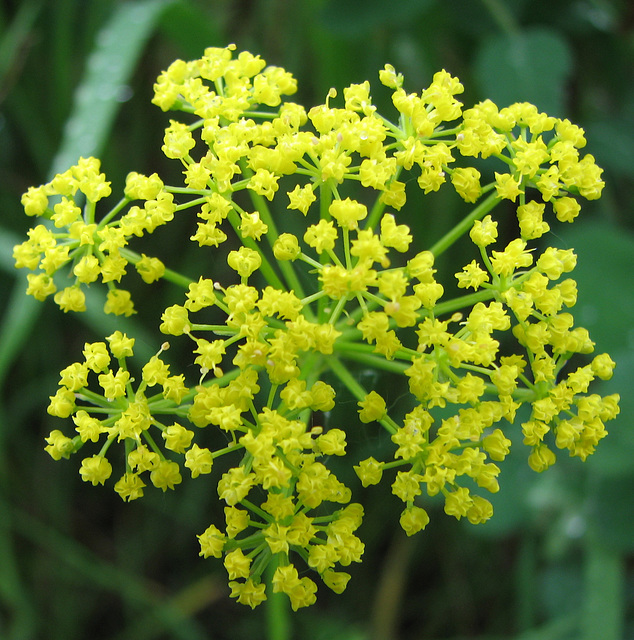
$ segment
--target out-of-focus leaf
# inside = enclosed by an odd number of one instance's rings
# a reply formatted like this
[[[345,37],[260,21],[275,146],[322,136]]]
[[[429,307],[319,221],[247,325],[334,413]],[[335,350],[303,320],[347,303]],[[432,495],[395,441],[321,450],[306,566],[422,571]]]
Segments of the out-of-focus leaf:
[[[634,287],[632,287],[632,274],[634,270],[634,238],[625,232],[601,223],[585,223],[562,233],[566,248],[573,248],[578,257],[577,267],[571,276],[578,282],[578,300],[574,311],[577,324],[588,329],[599,353],[604,351],[613,352],[624,350],[634,351]]]
[[[73,111],[66,124],[63,143],[53,162],[52,174],[63,171],[75,163],[80,156],[98,155],[101,151],[121,101],[125,99],[127,82],[134,69],[143,46],[150,36],[165,8],[170,4],[170,0],[145,0],[118,4],[110,20],[98,35],[96,47],[88,59],[86,74],[76,93]]]
[[[12,275],[16,272],[14,266],[14,260],[12,256],[13,248],[16,244],[21,242],[26,238],[23,238],[5,228],[0,227],[0,269]]]
[[[97,586],[123,595],[129,602],[140,603],[144,608],[153,612],[153,616],[163,623],[163,628],[169,629],[169,637],[185,640],[203,640],[209,636],[204,633],[199,623],[187,616],[187,612],[178,607],[178,601],[171,602],[151,588],[145,580],[139,578],[126,567],[121,567],[100,558],[89,549],[79,544],[47,524],[22,511],[15,511],[15,526],[18,531],[38,546],[45,546],[47,550],[61,559],[75,571],[77,577],[81,577],[87,584]],[[0,506],[7,508],[3,499]]]
[[[564,38],[557,32],[544,28],[532,28],[510,34],[502,34],[486,39],[476,57],[474,67],[475,75],[480,87],[481,95],[493,100],[501,107],[517,102],[527,101],[533,103],[541,110],[555,116],[563,116],[565,111],[564,104],[564,93],[567,78],[571,70],[573,58],[569,46]]]
[[[8,301],[7,309],[0,326],[0,386],[1,386],[15,357],[28,337],[39,315],[40,310],[38,301],[25,294],[27,284],[25,278],[19,277]]]
[[[164,12],[160,22],[160,30],[176,43],[187,59],[193,59],[201,56],[206,47],[215,46],[224,46],[229,43],[224,41],[218,27],[218,22],[210,19],[209,15],[199,6],[190,2],[181,1],[172,3]]]
[[[171,0],[144,0],[137,2],[123,3],[117,6],[110,21],[99,33],[96,46],[88,61],[86,74],[76,93],[73,113],[67,123],[62,144],[53,163],[50,173],[53,175],[64,170],[76,162],[79,156],[87,156],[99,153],[108,135],[119,104],[117,98],[134,69],[143,46],[151,34],[162,12],[169,4]],[[0,329],[0,378],[5,373],[27,337],[41,307],[31,298],[24,295],[24,287],[16,285],[7,314]],[[1,247],[5,257],[9,255],[6,241]]]
[[[623,636],[623,627],[624,597],[623,589],[624,569],[624,560],[621,554],[605,546],[603,542],[588,535],[588,543],[585,556],[585,594],[583,610],[581,640],[594,640],[598,638],[602,640],[621,640]]]
[[[538,588],[538,597],[542,611],[548,613],[550,618],[555,619],[568,614],[578,613],[583,594],[582,573],[581,567],[575,563],[562,561],[552,563],[542,569],[539,577]]]
[[[634,289],[631,284],[634,267],[634,238],[622,231],[599,223],[585,224],[566,232],[564,237],[565,245],[573,248],[578,257],[577,267],[572,275],[578,284],[578,300],[575,309],[576,323],[588,329],[598,354],[607,351],[617,363],[613,378],[601,385],[601,394],[619,393],[621,397],[621,413],[616,419],[607,424],[608,436],[600,442],[596,452],[587,461],[590,470],[598,476],[612,477],[617,484],[624,476],[634,478],[634,467],[631,454],[634,450],[634,429],[632,425],[634,414],[634,395],[632,389],[634,378]],[[622,504],[613,506],[618,510],[624,508]],[[634,504],[631,509],[634,526]],[[628,538],[634,540],[630,529]]]
[[[533,629],[515,637],[514,640],[566,640],[572,637],[571,634],[576,632],[577,626],[577,614],[568,614],[563,616],[555,618],[550,622],[537,629]]]
[[[378,27],[397,24],[404,21],[410,22],[434,4],[433,0],[401,0],[397,2],[386,2],[382,0],[348,0],[344,2],[337,0],[332,0],[324,7],[321,17],[324,28],[334,34],[347,37],[359,36]]]
[[[0,100],[3,98],[7,89],[7,82],[16,66],[20,64],[19,60],[21,51],[25,45],[40,8],[42,2],[37,1],[25,2],[21,3],[14,18],[9,26],[4,31],[0,38]]]
[[[614,477],[596,477],[592,486],[591,496],[588,501],[591,519],[596,537],[608,548],[625,553],[634,553],[634,503],[632,499],[634,492],[634,474],[628,476]]]
[[[585,125],[586,137],[592,145],[592,151],[601,167],[605,169],[607,173],[614,175],[618,174],[630,176],[634,175],[634,116],[602,120]]]

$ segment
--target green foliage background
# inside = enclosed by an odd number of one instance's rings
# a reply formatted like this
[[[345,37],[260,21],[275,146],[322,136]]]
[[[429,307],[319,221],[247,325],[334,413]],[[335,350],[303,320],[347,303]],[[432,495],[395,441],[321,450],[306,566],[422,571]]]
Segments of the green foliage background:
[[[230,601],[221,564],[198,559],[196,537],[221,509],[202,481],[182,483],[178,491],[125,505],[110,489],[81,484],[75,462],[55,463],[43,452],[43,437],[60,425],[44,411],[61,369],[76,358],[83,344],[119,327],[133,332],[149,357],[161,339],[150,331],[173,291],[169,286],[153,289],[138,317],[126,320],[101,318],[97,293],[87,313],[70,317],[24,296],[24,276],[14,272],[11,252],[29,224],[20,207],[20,194],[74,163],[79,155],[97,155],[116,189],[130,170],[174,176],[175,165],[160,156],[161,133],[169,118],[150,103],[153,79],[175,58],[198,58],[206,46],[233,43],[293,72],[300,82],[299,101],[308,106],[322,102],[328,89],[368,79],[377,87],[377,72],[388,61],[405,74],[407,90],[419,91],[441,67],[462,79],[466,106],[488,97],[502,105],[529,100],[553,116],[567,117],[587,130],[588,148],[606,172],[604,198],[586,207],[582,220],[570,228],[556,227],[548,241],[579,253],[577,322],[591,330],[598,352],[608,350],[618,364],[617,373],[602,391],[622,393],[622,411],[599,450],[585,465],[564,459],[543,475],[532,474],[519,450],[505,462],[493,520],[477,529],[434,512],[428,530],[408,540],[397,524],[397,506],[385,490],[375,488],[366,494],[367,516],[361,534],[367,544],[364,564],[352,568],[353,579],[345,595],[320,594],[317,605],[294,616],[289,636],[311,640],[429,640],[457,638],[536,640],[618,640],[634,638],[634,290],[632,279],[634,261],[634,10],[628,0],[401,0],[392,3],[381,0],[13,0],[0,8],[0,423],[0,637],[7,640],[144,639],[236,639],[265,637],[266,610],[250,611]],[[436,238],[464,212],[458,203],[441,196],[427,199],[414,226],[424,239]],[[156,253],[168,264],[197,277],[201,271],[170,237],[158,236]],[[376,100],[390,111],[384,95],[377,89]]]

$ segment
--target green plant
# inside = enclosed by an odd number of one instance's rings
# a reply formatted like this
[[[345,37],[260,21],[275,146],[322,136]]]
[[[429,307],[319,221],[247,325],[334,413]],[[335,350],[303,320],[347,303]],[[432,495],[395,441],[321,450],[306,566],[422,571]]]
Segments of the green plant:
[[[141,497],[147,481],[164,491],[182,482],[179,454],[194,478],[210,474],[230,456],[232,461],[217,482],[218,495],[226,503],[224,532],[215,523],[199,536],[201,555],[223,557],[234,597],[253,608],[267,598],[265,583],[289,596],[293,610],[315,602],[316,583],[297,569],[308,564],[334,592],[344,591],[350,575],[335,568],[361,560],[363,544],[356,534],[364,509],[329,467],[332,456],[347,459],[346,442],[359,426],[324,428],[319,422],[343,400],[332,384],[334,379],[358,402],[360,423],[379,423],[393,444],[390,459],[350,460],[363,486],[376,484],[389,475],[392,491],[404,504],[399,522],[409,536],[425,528],[429,518],[419,495],[442,496],[445,513],[479,524],[491,518],[492,507],[479,491],[498,492],[497,475],[512,443],[501,427],[525,403],[532,413],[522,424],[523,442],[530,447],[529,464],[538,473],[555,463],[554,447],[585,460],[605,434],[604,423],[618,414],[618,397],[587,393],[593,378],[610,379],[614,363],[606,353],[573,370],[566,366],[573,355],[593,353],[593,342],[565,309],[575,306],[575,281],[561,278],[576,266],[574,251],[549,247],[537,254],[528,245],[548,232],[547,206],[561,222],[572,222],[580,212],[579,198],[597,199],[604,185],[593,157],[578,153],[586,142],[581,128],[521,102],[501,110],[489,100],[464,111],[456,98],[463,86],[443,70],[420,95],[406,93],[402,76],[387,64],[379,78],[390,89],[399,120],[384,118],[372,103],[367,82],[345,88],[343,107],[331,106],[337,92],[330,91],[326,103],[308,110],[281,97],[297,91],[291,74],[245,52],[234,58],[229,48],[209,48],[199,61],[175,61],[156,82],[154,102],[164,110],[183,111],[186,121],[172,120],[165,133],[163,153],[182,162],[185,186],[167,186],[158,175],[128,174],[123,197],[102,213],[112,189],[95,158],[84,159],[40,187],[29,188],[22,200],[27,215],[46,217],[14,251],[16,266],[30,269],[27,292],[42,301],[51,295],[64,312],[86,311],[85,289],[100,280],[108,288],[104,312],[128,317],[137,311],[129,291],[118,286],[130,264],[148,285],[162,278],[186,290],[184,303],[170,305],[161,314],[160,332],[173,337],[142,368],[134,365],[134,338],[116,330],[103,342],[85,343],[84,359],[65,368],[48,410],[54,417],[74,419],[77,436],[53,430],[46,449],[56,460],[100,443],[81,463],[82,479],[102,485],[120,464],[115,490],[126,501]],[[205,260],[214,260],[218,275],[192,280],[167,268],[158,257],[140,253],[131,245],[191,209],[197,213],[197,228],[191,237]],[[473,209],[451,230],[425,248],[410,232],[407,202],[414,178],[425,195],[449,184]],[[456,272],[457,287],[474,291],[448,298],[435,276],[434,260],[468,233],[475,248],[473,259]],[[353,370],[356,363],[406,380],[408,392],[397,400],[363,386]],[[172,372],[164,354],[176,338],[193,343],[193,362],[201,371],[193,381]],[[499,246],[496,212],[508,216],[507,202],[516,203],[519,236]],[[496,159],[503,171],[493,171],[478,159]],[[124,450],[118,461],[111,448],[121,442]]]

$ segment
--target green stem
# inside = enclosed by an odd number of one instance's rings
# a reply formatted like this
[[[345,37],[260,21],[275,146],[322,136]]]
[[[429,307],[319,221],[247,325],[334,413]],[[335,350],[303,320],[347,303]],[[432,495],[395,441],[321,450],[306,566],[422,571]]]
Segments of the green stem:
[[[474,222],[485,216],[488,212],[492,210],[499,200],[497,192],[491,194],[482,202],[465,218],[446,234],[430,248],[432,254],[437,257],[449,248],[455,242],[466,233],[470,230]]]
[[[211,189],[193,189],[189,187],[178,187],[165,185],[164,190],[171,193],[191,195],[210,196],[215,192]],[[195,201],[190,201],[190,203],[185,203],[189,206]],[[204,202],[204,199],[201,201]]]
[[[170,269],[166,268],[162,278],[179,286],[182,288],[187,289],[194,281],[191,279]],[[120,248],[119,251],[122,256],[135,266],[142,258],[138,253],[126,248]]]
[[[377,368],[386,371],[401,374],[411,365],[411,361],[407,362],[388,360],[383,356],[378,355],[373,352],[374,348],[370,345],[362,344],[354,342],[345,342],[337,341],[335,345],[335,351],[344,357],[355,361],[363,363],[373,368]]]
[[[267,634],[268,640],[290,640],[292,631],[288,597],[282,593],[273,593],[271,588],[267,596],[266,605],[266,612]],[[272,584],[272,578],[279,563],[277,553],[270,560],[266,570],[268,586]]]
[[[264,276],[268,283],[272,286],[278,289],[286,289],[268,259],[263,253],[257,243],[251,238],[242,236],[238,229],[240,220],[235,211],[231,210],[228,217],[230,223],[244,246],[258,252],[261,258],[261,263],[259,270]],[[282,263],[277,263],[281,265]]]
[[[439,316],[451,313],[455,311],[469,307],[479,302],[482,302],[496,298],[495,291],[491,289],[481,289],[481,290],[473,293],[458,297],[436,305],[433,310],[435,316]]]
[[[98,228],[104,228],[127,204],[131,202],[131,200],[124,196],[113,208],[113,209],[100,220],[98,224]]]
[[[251,200],[258,211],[262,220],[268,227],[268,231],[266,235],[267,240],[271,248],[279,236],[279,233],[268,205],[263,197],[252,190],[248,189]],[[287,261],[278,261],[279,267],[290,288],[293,289],[298,298],[306,297],[304,291],[292,263]],[[251,173],[247,171],[246,167],[242,165],[243,175],[250,177]]]
[[[376,199],[368,217],[364,225],[364,229],[374,229],[378,223],[382,213],[385,211],[386,206],[384,202],[382,202],[379,195]],[[402,170],[402,166],[398,166],[392,180],[397,181]]]
[[[360,401],[365,399],[367,392],[338,358],[332,357],[328,359],[328,365],[333,372],[355,397]],[[394,434],[397,430],[395,423],[388,415],[385,419],[377,420],[389,433]]]

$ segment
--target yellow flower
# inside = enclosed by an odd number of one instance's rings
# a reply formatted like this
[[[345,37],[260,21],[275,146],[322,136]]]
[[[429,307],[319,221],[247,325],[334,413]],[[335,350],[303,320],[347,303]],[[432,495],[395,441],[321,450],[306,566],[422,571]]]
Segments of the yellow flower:
[[[310,207],[310,205],[317,199],[313,191],[313,187],[310,183],[302,187],[296,185],[292,192],[288,192],[289,202],[288,209],[296,209],[300,211],[306,216]]]
[[[119,331],[116,331],[106,338],[108,341],[111,353],[117,358],[129,357],[133,355],[133,347],[135,342],[135,338],[130,338],[125,334]]]
[[[210,525],[203,533],[197,536],[201,549],[199,555],[206,558],[210,556],[221,558],[225,542],[225,536],[215,525]]]
[[[102,456],[97,455],[82,460],[82,465],[80,471],[82,478],[85,482],[91,482],[93,486],[104,483],[110,476],[112,472],[112,467],[108,460]]]
[[[159,356],[155,355],[143,366],[142,373],[142,377],[149,387],[158,384],[163,384],[169,376],[169,365],[162,361]]]
[[[101,372],[106,370],[110,363],[111,359],[105,343],[101,342],[97,342],[95,343],[85,343],[83,353],[87,366],[96,373]]]
[[[489,274],[485,271],[474,260],[466,266],[464,266],[462,271],[454,274],[458,281],[458,288],[472,288],[476,291],[483,284],[489,281]]]
[[[27,216],[42,216],[48,207],[48,198],[44,186],[38,187],[31,187],[22,195],[21,202]]]
[[[250,179],[247,186],[256,193],[265,197],[269,200],[272,200],[278,188],[278,183],[279,177],[270,171],[264,168],[259,168],[256,172]]]
[[[387,409],[385,404],[385,400],[375,391],[370,391],[365,397],[364,399],[357,403],[361,409],[359,412],[359,419],[363,422],[373,422],[376,420],[380,420],[384,416]]]
[[[423,480],[422,476],[413,472],[409,472],[399,471],[392,485],[392,493],[398,497],[404,502],[408,503],[414,500],[415,497],[421,494],[421,484]]]
[[[519,237],[509,243],[503,252],[493,251],[491,259],[493,270],[496,274],[504,276],[509,276],[514,273],[517,269],[530,266],[533,262],[533,258],[526,248],[526,242]]]
[[[131,501],[139,498],[143,496],[143,488],[145,485],[139,476],[133,473],[125,473],[115,485],[114,489],[124,501]]]
[[[179,305],[172,305],[165,310],[161,317],[162,323],[159,328],[162,333],[178,336],[189,332],[190,326],[187,309]]]
[[[153,451],[150,451],[146,445],[138,445],[135,449],[130,452],[127,457],[127,461],[131,469],[137,473],[140,473],[144,471],[151,471],[158,466],[160,459],[159,454]]]
[[[316,445],[317,449],[323,454],[328,456],[331,455],[344,456],[346,452],[346,436],[345,432],[339,429],[329,429],[328,431],[317,438]]]
[[[101,273],[101,269],[99,261],[97,257],[93,255],[84,255],[74,267],[73,270],[74,275],[78,278],[79,282],[86,284],[96,281]]]
[[[188,153],[196,144],[191,133],[186,125],[174,120],[170,120],[170,126],[165,130],[164,141],[162,148],[163,153],[169,158],[184,158]]]
[[[330,215],[336,220],[340,227],[352,230],[358,228],[358,222],[364,219],[367,215],[367,208],[362,204],[347,197],[345,200],[335,200],[330,204],[329,211]]]
[[[493,221],[491,216],[487,215],[481,220],[476,220],[474,223],[470,233],[471,240],[479,247],[485,247],[495,242],[498,235],[497,226],[497,222]]]
[[[181,483],[182,479],[180,474],[179,465],[175,462],[167,460],[161,460],[150,473],[150,479],[154,486],[165,491],[168,489],[174,489],[175,485]]]
[[[465,168],[457,168],[452,171],[451,176],[452,183],[457,192],[465,201],[470,203],[474,202],[479,198],[481,191],[480,179],[481,175],[477,169],[470,167]]]
[[[261,219],[258,212],[248,213],[244,211],[241,215],[241,223],[239,227],[239,230],[243,237],[248,237],[256,240],[260,240],[261,236],[267,233],[268,227]]]
[[[227,553],[224,559],[224,564],[228,574],[229,579],[232,580],[239,578],[248,579],[250,574],[251,558],[244,555],[242,549],[238,548]]]
[[[46,439],[47,445],[44,450],[55,460],[60,460],[62,457],[67,458],[74,452],[75,448],[73,440],[64,435],[60,430],[53,430]]]
[[[297,237],[289,233],[282,233],[276,240],[273,246],[274,257],[278,260],[295,260],[300,255],[301,251],[298,242]]]
[[[390,247],[394,248],[399,252],[403,253],[407,251],[413,239],[410,233],[410,228],[406,225],[397,225],[394,216],[390,214],[384,214],[381,220],[380,226],[381,232],[380,236],[382,244],[386,247]]]
[[[363,486],[366,487],[379,483],[382,477],[382,465],[372,457],[360,462],[358,466],[354,466],[355,472],[361,481]]]
[[[399,522],[401,526],[408,536],[413,535],[424,529],[429,522],[429,516],[425,510],[416,506],[412,506],[405,509],[401,514]]]
[[[104,306],[104,311],[106,314],[111,313],[115,315],[123,315],[127,317],[136,313],[133,302],[132,301],[130,292],[122,289],[115,289],[113,288],[108,291],[106,302]]]
[[[194,432],[187,429],[179,424],[176,423],[165,428],[161,435],[165,442],[166,448],[177,453],[185,453],[189,446],[194,436]]]
[[[81,438],[82,442],[92,441],[93,442],[97,442],[101,434],[106,431],[106,429],[99,420],[91,416],[84,410],[78,410],[72,418],[76,426],[76,430]]]
[[[151,283],[161,278],[165,272],[165,265],[157,258],[149,257],[142,253],[142,258],[135,264],[135,268],[141,276],[144,282]]]
[[[577,200],[571,197],[561,197],[553,201],[553,206],[557,219],[562,222],[573,222],[580,212],[580,206]]]
[[[31,295],[38,300],[42,301],[57,291],[57,289],[51,277],[45,274],[27,274],[28,287],[26,291],[27,295]]]
[[[555,454],[545,445],[536,445],[533,449],[528,459],[528,463],[531,468],[532,469],[537,472],[542,472],[554,464],[556,460]]]
[[[131,172],[127,175],[124,192],[126,197],[132,200],[138,199],[147,200],[151,200],[157,197],[158,193],[163,189],[164,185],[158,174],[155,173],[149,176],[145,176],[136,172]]]
[[[54,297],[55,303],[65,312],[71,311],[82,312],[86,310],[85,299],[85,295],[81,289],[77,286],[70,286],[56,293]]]
[[[243,584],[236,581],[229,582],[229,587],[231,588],[231,592],[230,596],[236,598],[239,603],[247,605],[253,609],[264,601],[266,600],[265,587],[265,583],[255,583],[252,579],[248,579]]]
[[[332,222],[322,219],[317,224],[309,226],[304,235],[304,241],[310,246],[316,249],[317,253],[321,254],[324,251],[333,251],[337,237],[337,231]]]
[[[262,260],[260,254],[252,249],[243,246],[236,250],[230,252],[227,261],[228,265],[238,273],[243,278],[247,278],[261,266]]]
[[[194,312],[213,305],[216,301],[216,288],[213,280],[204,278],[201,276],[198,281],[189,284],[187,294],[187,300],[183,306],[189,311]]]
[[[206,474],[210,473],[213,465],[213,456],[211,451],[206,448],[201,448],[195,443],[185,454],[185,465],[191,472],[192,478],[195,478],[202,474]]]
[[[126,384],[129,382],[130,376],[129,372],[119,369],[115,375],[110,371],[104,374],[98,375],[99,385],[103,388],[105,397],[109,400],[113,400],[126,394]]]
[[[521,186],[521,180],[516,180],[512,174],[500,174],[495,171],[495,184],[498,195],[501,198],[515,201],[518,196],[523,193]]]
[[[464,487],[458,487],[455,491],[449,492],[445,495],[445,505],[444,509],[446,514],[453,516],[458,519],[466,515],[473,504],[473,500],[468,489]]]

